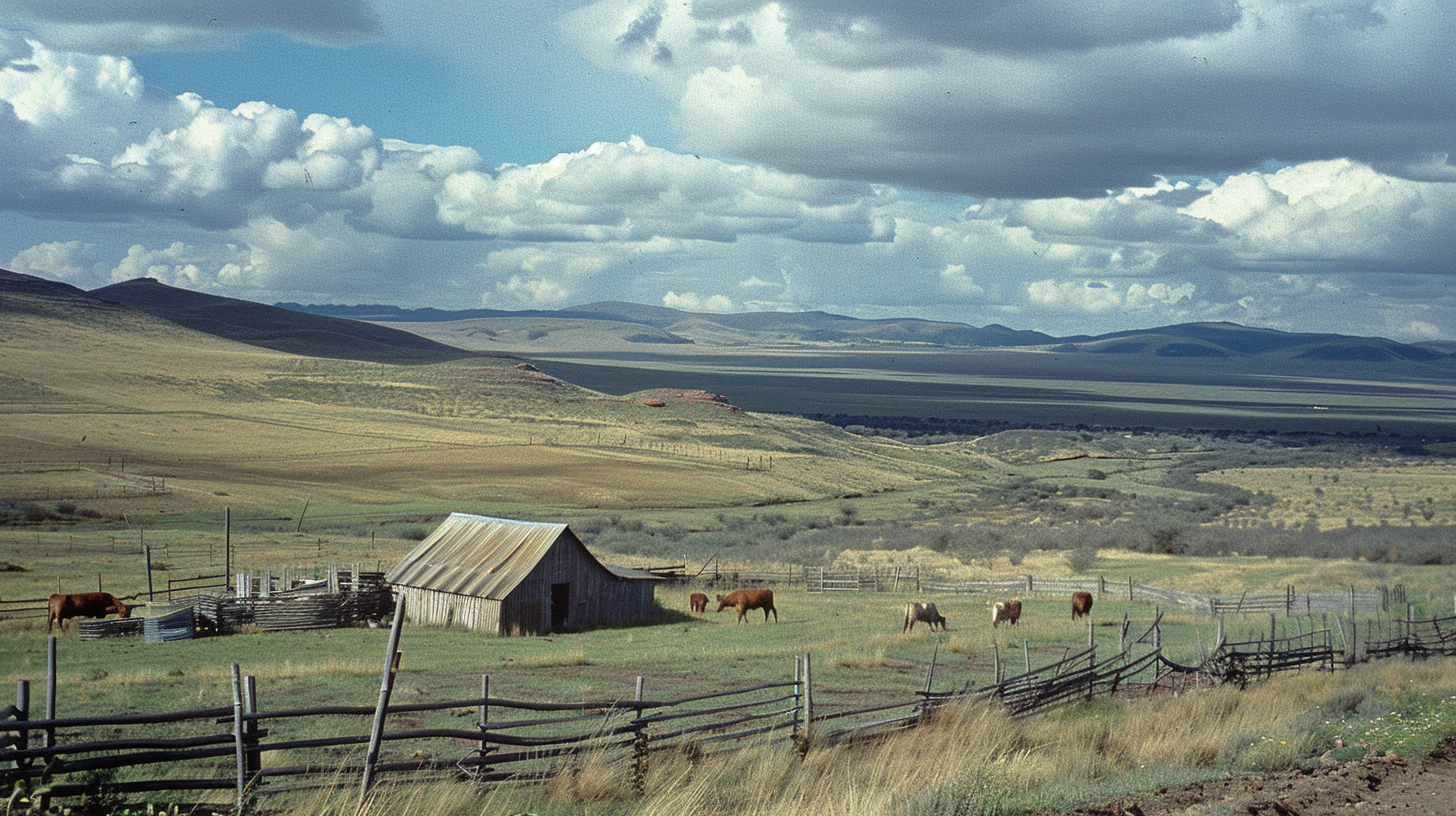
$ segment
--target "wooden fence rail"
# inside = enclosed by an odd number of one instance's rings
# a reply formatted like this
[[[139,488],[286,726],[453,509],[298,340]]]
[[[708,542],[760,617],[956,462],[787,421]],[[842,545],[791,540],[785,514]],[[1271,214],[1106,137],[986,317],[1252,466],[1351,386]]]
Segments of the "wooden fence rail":
[[[255,682],[239,674],[234,705],[169,712],[82,717],[31,716],[28,681],[18,683],[16,705],[0,708],[0,793],[23,781],[40,784],[51,798],[94,794],[96,782],[76,781],[78,773],[105,772],[116,776],[105,788],[120,794],[159,791],[237,791],[240,806],[250,806],[254,797],[302,790],[347,776],[399,773],[495,783],[533,783],[560,773],[568,759],[592,751],[628,770],[639,790],[654,754],[685,750],[700,758],[755,737],[788,738],[800,745],[853,741],[919,725],[955,702],[977,700],[998,704],[1014,716],[1029,716],[1073,703],[1114,694],[1135,681],[1154,686],[1173,674],[1197,675],[1210,681],[1240,684],[1288,671],[1334,670],[1355,655],[1420,658],[1436,654],[1456,655],[1456,617],[1395,621],[1396,636],[1358,641],[1353,651],[1336,649],[1329,628],[1282,637],[1271,637],[1219,643],[1198,666],[1182,666],[1164,657],[1155,621],[1145,636],[1129,643],[1125,625],[1117,652],[1101,660],[1096,645],[1018,675],[984,685],[943,681],[936,691],[934,659],[923,688],[901,698],[859,708],[814,710],[809,657],[795,658],[793,678],[665,701],[645,698],[642,677],[632,698],[549,704],[491,695],[489,677],[483,677],[479,696],[423,703],[259,709]],[[378,731],[320,726],[321,719],[363,720],[377,715]],[[48,672],[48,711],[54,711],[54,659]],[[264,756],[287,753],[288,764],[264,762]],[[408,718],[407,727],[388,729],[384,723]],[[1139,656],[1131,653],[1140,641],[1153,645]],[[1354,640],[1354,630],[1342,622],[1341,637]],[[456,724],[462,714],[473,715],[468,725]],[[380,753],[362,751],[377,743]]]

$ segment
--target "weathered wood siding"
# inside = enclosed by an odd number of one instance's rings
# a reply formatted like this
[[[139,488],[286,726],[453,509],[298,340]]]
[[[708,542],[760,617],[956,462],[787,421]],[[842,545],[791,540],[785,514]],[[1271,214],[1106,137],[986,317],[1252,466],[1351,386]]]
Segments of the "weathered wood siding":
[[[420,625],[458,628],[496,633],[505,636],[543,634],[559,630],[649,622],[655,614],[654,591],[655,581],[620,578],[600,564],[573,535],[567,534],[560,537],[507,597],[501,601],[405,586],[395,588],[406,604],[406,621]],[[569,602],[565,621],[559,628],[552,625],[553,585],[569,585]]]
[[[501,603],[487,599],[411,587],[395,587],[399,597],[404,600],[406,621],[413,624],[448,628],[457,627],[470,631],[500,631]]]
[[[578,629],[597,626],[647,622],[655,615],[654,581],[621,579],[600,564],[575,537],[568,534],[561,537],[503,603],[501,613],[501,634],[542,634],[552,631],[552,587],[558,584],[569,584],[570,601],[566,620],[561,629]]]

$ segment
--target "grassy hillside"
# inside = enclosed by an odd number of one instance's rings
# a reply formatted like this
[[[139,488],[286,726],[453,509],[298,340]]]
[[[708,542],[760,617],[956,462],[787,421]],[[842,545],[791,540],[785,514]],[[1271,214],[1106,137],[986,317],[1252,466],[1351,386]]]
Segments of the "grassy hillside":
[[[424,365],[399,365],[295,356],[221,340],[119,305],[10,292],[3,296],[5,353],[0,362],[0,448],[5,462],[75,463],[109,473],[167,478],[169,488],[212,506],[244,496],[310,495],[365,503],[438,500],[503,514],[549,506],[617,508],[649,505],[730,504],[807,499],[884,489],[936,471],[908,456],[883,454],[879,445],[816,423],[748,413],[671,388],[639,396],[613,397],[576,386],[509,359],[478,357]],[[21,472],[3,480],[11,491],[23,491],[29,478]]]
[[[91,291],[93,297],[122,304],[193,329],[247,344],[294,354],[387,363],[410,364],[433,363],[479,355],[413,334],[354,320],[298,313],[272,306],[167,286],[151,278],[139,278]]]

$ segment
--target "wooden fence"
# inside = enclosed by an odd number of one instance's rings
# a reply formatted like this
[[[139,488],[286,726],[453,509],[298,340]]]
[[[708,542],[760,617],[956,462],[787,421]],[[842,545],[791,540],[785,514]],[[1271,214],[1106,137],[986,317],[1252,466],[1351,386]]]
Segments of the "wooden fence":
[[[1147,586],[1133,581],[1110,581],[1104,576],[1070,577],[1039,577],[1034,575],[986,581],[957,580],[941,574],[903,566],[846,570],[834,570],[812,567],[793,567],[771,571],[725,570],[714,564],[713,569],[680,578],[733,587],[777,585],[791,587],[800,586],[809,592],[855,591],[945,594],[981,594],[1006,597],[1040,594],[1068,595],[1082,590],[1100,597],[1113,597],[1205,611],[1214,617],[1224,614],[1264,614],[1275,610],[1287,615],[1309,615],[1319,613],[1354,615],[1398,609],[1407,604],[1404,585],[1361,590],[1351,586],[1344,590],[1301,592],[1288,585],[1284,593],[1251,596],[1247,593],[1236,597],[1211,596]],[[654,568],[663,575],[681,567]]]
[[[631,698],[572,703],[531,702],[493,695],[488,676],[482,677],[479,694],[452,700],[404,705],[391,704],[403,605],[397,606],[377,705],[261,709],[257,683],[233,664],[233,705],[174,712],[63,718],[56,717],[56,639],[50,639],[45,716],[32,717],[28,682],[19,681],[16,704],[0,711],[0,793],[28,783],[56,798],[93,795],[98,782],[83,775],[100,771],[116,775],[104,788],[117,794],[163,791],[226,791],[244,809],[261,796],[290,793],[361,778],[361,798],[380,774],[467,779],[497,784],[537,782],[563,772],[573,758],[595,753],[627,774],[640,791],[654,756],[679,751],[698,759],[739,747],[749,738],[793,740],[802,752],[809,744],[833,744],[877,736],[929,722],[940,708],[968,700],[1002,705],[1012,716],[1029,716],[1081,701],[1163,686],[1247,682],[1289,671],[1329,671],[1361,659],[1456,655],[1456,617],[1392,621],[1383,636],[1357,639],[1354,624],[1341,621],[1339,648],[1328,627],[1279,638],[1272,614],[1269,637],[1229,643],[1221,633],[1212,652],[1192,666],[1171,662],[1161,650],[1160,613],[1142,636],[1132,640],[1124,618],[1115,652],[1090,642],[1088,648],[1034,669],[1025,651],[1026,672],[1004,678],[1005,661],[998,649],[994,684],[960,682],[932,661],[922,688],[868,707],[815,706],[815,694],[842,699],[844,690],[816,688],[809,655],[795,657],[792,675],[758,685],[672,700],[649,699],[641,677]],[[370,728],[346,725],[373,720]]]

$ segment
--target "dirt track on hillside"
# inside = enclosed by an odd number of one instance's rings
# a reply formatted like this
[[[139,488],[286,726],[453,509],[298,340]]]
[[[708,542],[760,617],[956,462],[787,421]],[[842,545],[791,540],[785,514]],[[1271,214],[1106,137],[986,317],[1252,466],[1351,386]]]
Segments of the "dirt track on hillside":
[[[1428,758],[1416,760],[1382,757],[1341,764],[1327,762],[1316,769],[1225,779],[1158,791],[1102,806],[1066,812],[1056,816],[1241,816],[1323,816],[1327,814],[1398,813],[1407,816],[1449,816],[1456,813],[1456,739],[1448,739]]]

